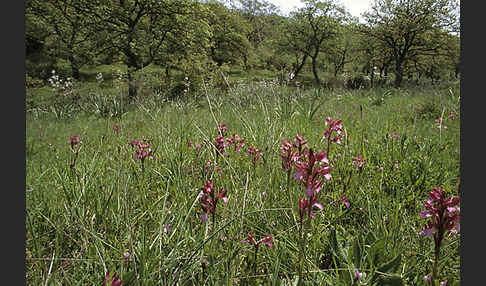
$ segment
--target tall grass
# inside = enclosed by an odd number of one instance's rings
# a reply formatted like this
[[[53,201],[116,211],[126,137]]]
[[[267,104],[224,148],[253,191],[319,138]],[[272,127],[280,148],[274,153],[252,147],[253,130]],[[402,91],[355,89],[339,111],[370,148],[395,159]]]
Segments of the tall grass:
[[[282,139],[291,140],[300,133],[312,148],[325,150],[327,144],[321,140],[327,116],[341,120],[347,136],[342,145],[334,144],[327,155],[333,166],[332,179],[324,185],[319,197],[324,209],[316,213],[307,239],[302,280],[307,285],[356,285],[363,283],[382,285],[424,285],[424,276],[430,272],[433,245],[428,238],[418,235],[425,223],[419,214],[430,190],[439,185],[451,195],[456,195],[459,175],[459,113],[458,90],[450,89],[403,90],[387,89],[359,90],[297,90],[268,82],[256,84],[241,83],[223,94],[209,87],[199,97],[190,100],[157,102],[148,100],[138,102],[137,107],[117,117],[103,117],[82,113],[60,120],[47,113],[43,115],[28,114],[26,136],[26,276],[28,285],[101,285],[107,270],[117,272],[125,285],[291,285],[298,280],[299,233],[291,212],[299,209],[297,203],[303,192],[298,182],[290,179],[290,199],[287,193],[287,175],[282,169],[279,155]],[[202,186],[211,179],[217,187],[227,189],[228,203],[218,202],[216,220],[201,223],[199,196]],[[452,285],[459,284],[459,237],[447,235],[440,264],[440,276]],[[217,124],[227,124],[229,137],[236,133],[246,142],[240,153],[231,146],[226,155],[217,155],[214,142],[218,134]],[[149,138],[154,159],[145,161],[145,168],[133,160],[134,150],[128,143],[141,138]],[[241,242],[252,232],[258,238],[272,234],[273,247],[260,247],[256,256],[252,245]],[[67,139],[77,133],[83,142],[74,171],[69,168],[71,153]],[[251,146],[261,149],[264,157],[254,163],[246,151]],[[358,176],[351,160],[362,153],[366,163]],[[435,119],[442,115],[447,129],[437,129]],[[355,269],[367,274],[363,281],[354,278]],[[209,159],[223,171],[205,167]],[[349,209],[339,200],[345,190]],[[115,124],[121,129],[117,134],[113,128]],[[447,118],[452,111],[454,119]]]

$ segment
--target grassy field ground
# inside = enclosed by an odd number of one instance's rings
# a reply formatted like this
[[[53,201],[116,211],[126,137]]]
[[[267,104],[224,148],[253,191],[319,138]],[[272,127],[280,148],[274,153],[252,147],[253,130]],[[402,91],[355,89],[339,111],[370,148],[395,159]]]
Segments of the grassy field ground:
[[[205,90],[200,97],[173,101],[147,96],[126,109],[120,95],[124,92],[115,85],[104,89],[94,83],[77,92],[87,100],[77,113],[61,106],[41,107],[52,93],[52,89],[34,98],[27,91],[27,100],[34,102],[26,117],[26,277],[28,285],[101,285],[107,271],[116,272],[125,285],[291,285],[299,280],[305,285],[427,285],[424,276],[431,274],[434,260],[434,238],[419,234],[430,219],[420,215],[433,188],[440,187],[449,197],[459,196],[460,159],[459,88],[452,86],[399,89],[383,88],[351,90],[340,89],[326,90],[290,88],[266,81],[234,85],[224,95],[211,88]],[[319,193],[308,194],[300,167],[313,156],[303,153],[291,167],[289,176],[282,166],[281,149],[283,140],[293,143],[300,134],[307,142],[306,151],[324,151],[327,160],[321,158],[319,165],[331,167],[330,176],[317,175],[316,180],[321,182]],[[446,231],[441,246],[437,277],[441,281],[448,280],[448,285],[459,285],[460,273],[459,235]],[[327,119],[342,120],[340,143],[329,142],[322,136],[332,123]],[[299,198],[317,199],[318,204],[300,213]],[[208,180],[214,184],[214,195],[207,184]],[[240,146],[235,133],[245,142]]]

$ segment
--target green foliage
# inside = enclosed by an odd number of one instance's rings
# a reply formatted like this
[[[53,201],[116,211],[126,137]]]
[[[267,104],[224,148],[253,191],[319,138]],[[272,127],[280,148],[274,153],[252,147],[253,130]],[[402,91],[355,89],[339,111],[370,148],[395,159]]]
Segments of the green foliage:
[[[417,117],[421,119],[433,120],[438,118],[441,117],[442,113],[442,107],[439,103],[439,100],[435,97],[433,96],[429,96],[425,101],[421,102],[415,106],[413,111],[412,116]]]
[[[296,58],[304,57],[301,63],[296,63],[293,71],[296,75],[301,69],[296,67],[304,63],[307,57],[311,58],[313,75],[317,85],[321,84],[317,70],[317,59],[325,44],[337,37],[340,26],[346,19],[346,13],[343,7],[332,1],[313,1],[305,1],[305,7],[299,9],[291,15],[291,19],[286,26],[286,34],[283,38],[283,44],[287,44],[289,48],[296,56]]]
[[[123,106],[123,101],[117,94],[111,95],[105,95],[101,93],[94,93],[89,95],[87,107],[85,107],[85,111],[95,114],[104,118],[115,117],[121,117],[125,113],[126,107]]]
[[[208,18],[208,24],[211,30],[210,40],[209,55],[212,59],[219,67],[224,63],[238,63],[242,57],[249,55],[250,43],[245,36],[247,27],[238,14],[231,11],[220,3],[211,1],[206,4],[208,7],[209,12],[207,16]]]
[[[450,37],[450,33],[457,30],[458,23],[457,12],[458,2],[447,0],[415,0],[404,3],[401,1],[392,0],[390,1],[376,1],[372,4],[372,8],[364,14],[367,24],[361,25],[360,30],[368,39],[376,41],[380,48],[385,50],[386,54],[390,55],[394,65],[395,83],[395,87],[400,87],[405,74],[404,70],[408,62],[415,57],[427,55],[430,61],[435,61],[435,55],[450,45],[444,45],[442,40]]]
[[[43,84],[42,80],[36,78],[32,78],[29,74],[26,74],[26,80],[25,78],[26,88],[34,88],[43,86]]]
[[[346,87],[350,89],[356,89],[367,88],[370,86],[369,79],[368,79],[363,75],[355,75],[347,78],[346,83]]]
[[[84,65],[91,61],[95,53],[94,45],[92,41],[96,31],[93,27],[92,18],[86,17],[80,11],[80,7],[85,1],[73,1],[69,0],[59,1],[46,1],[30,0],[26,2],[26,15],[28,24],[33,23],[43,26],[44,32],[42,38],[45,39],[44,44],[49,46],[54,57],[67,61],[70,69],[69,75],[77,80],[79,79],[79,69]],[[28,29],[31,38],[39,37],[32,34],[39,29],[34,30]]]
[[[403,80],[406,85],[440,84],[446,80],[457,80],[460,72],[460,38],[448,28],[455,25],[455,3],[444,0],[416,0],[402,6],[396,1],[377,2],[375,10],[367,11],[368,24],[360,24],[336,1],[306,1],[304,7],[294,10],[287,16],[283,16],[276,6],[265,0],[235,1],[230,3],[222,1],[89,1],[50,1],[28,0],[26,4],[26,74],[32,79],[47,81],[53,68],[60,74],[82,81],[94,81],[96,74],[88,74],[84,71],[121,63],[127,72],[129,98],[134,99],[138,91],[146,94],[147,89],[141,90],[136,74],[151,65],[160,66],[163,76],[150,76],[162,90],[169,90],[172,98],[179,97],[186,77],[190,78],[193,92],[204,86],[204,82],[220,76],[217,67],[228,66],[231,71],[244,69],[245,79],[263,70],[279,76],[280,83],[332,88],[357,88],[360,76],[369,76],[370,87],[391,85],[389,73],[395,73],[395,85]],[[352,82],[341,81],[350,73],[357,78]],[[389,34],[395,44],[391,45],[386,40]],[[393,21],[384,21],[393,16]]]

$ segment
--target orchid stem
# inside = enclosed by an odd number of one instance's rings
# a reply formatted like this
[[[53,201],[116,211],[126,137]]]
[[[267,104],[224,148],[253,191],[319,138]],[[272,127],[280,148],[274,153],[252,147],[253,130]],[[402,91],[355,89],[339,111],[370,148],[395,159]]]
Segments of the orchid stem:
[[[254,273],[256,276],[257,272],[257,259],[258,249],[258,245],[259,244],[255,245],[254,264],[253,262]]]
[[[294,224],[297,224],[296,216],[295,215],[293,206],[292,201],[290,186],[291,178],[291,171],[290,169],[287,173],[287,188],[288,198],[292,214],[293,220],[294,220]]]

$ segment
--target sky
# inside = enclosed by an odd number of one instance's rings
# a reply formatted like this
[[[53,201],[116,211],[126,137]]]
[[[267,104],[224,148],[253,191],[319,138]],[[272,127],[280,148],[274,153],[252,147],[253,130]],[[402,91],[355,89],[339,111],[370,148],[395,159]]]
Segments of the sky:
[[[353,16],[360,17],[360,14],[368,9],[372,0],[340,0],[348,10]],[[300,0],[267,0],[277,6],[279,6],[283,13],[286,14],[290,11],[295,7],[299,8],[300,7],[304,7]]]

